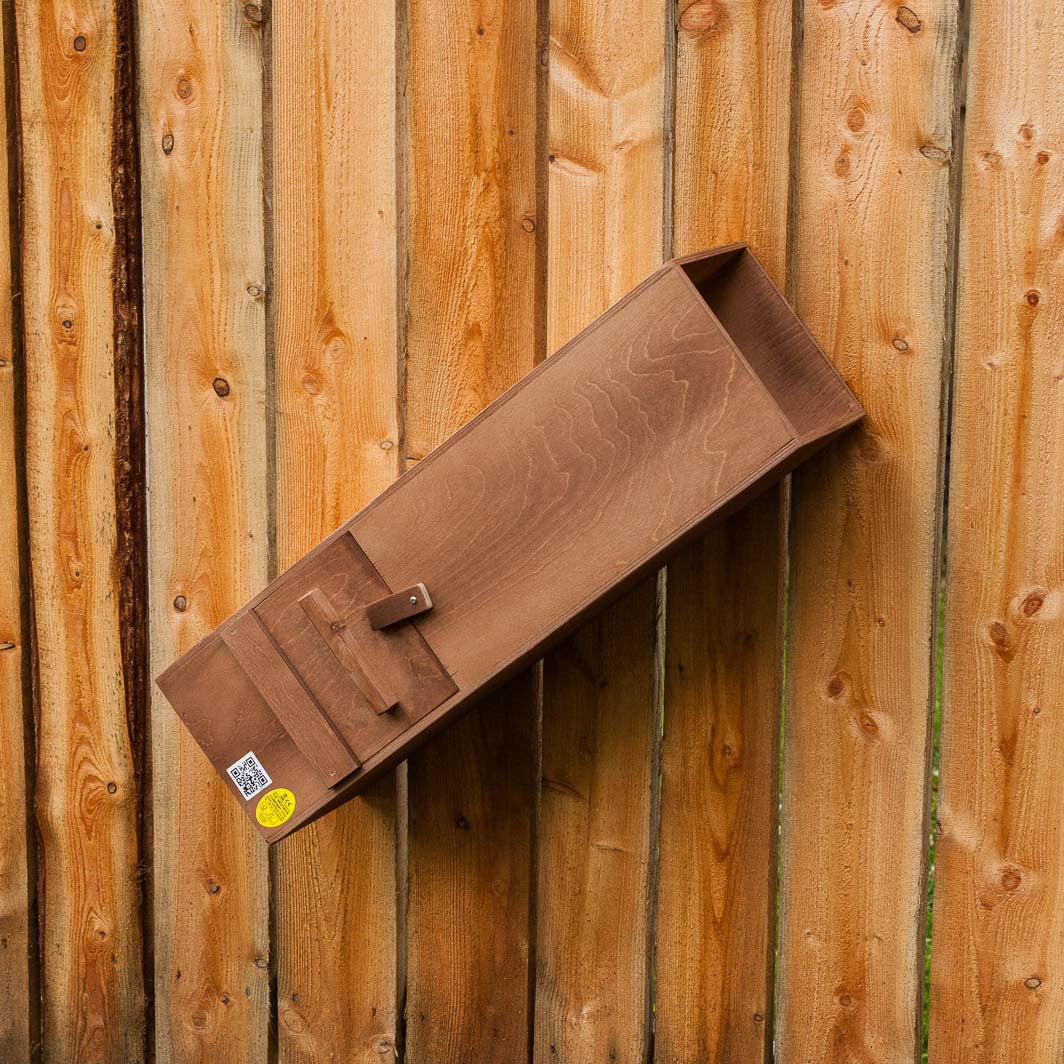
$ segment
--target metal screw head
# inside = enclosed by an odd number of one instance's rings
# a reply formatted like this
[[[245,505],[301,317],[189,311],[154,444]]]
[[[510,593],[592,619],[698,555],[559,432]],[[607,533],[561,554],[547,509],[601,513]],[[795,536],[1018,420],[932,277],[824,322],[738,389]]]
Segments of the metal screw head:
[[[418,598],[417,600],[417,596],[410,596],[409,600],[411,604],[417,604]]]

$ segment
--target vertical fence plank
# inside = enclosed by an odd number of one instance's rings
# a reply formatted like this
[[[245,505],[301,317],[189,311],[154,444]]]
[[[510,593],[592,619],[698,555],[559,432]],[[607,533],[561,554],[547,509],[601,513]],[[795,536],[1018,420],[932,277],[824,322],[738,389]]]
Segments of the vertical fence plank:
[[[409,11],[409,170],[407,353],[407,454],[419,459],[532,367],[539,354],[541,324],[536,195],[539,44],[536,4],[521,0],[411,0]],[[409,762],[409,859],[407,1060],[412,1064],[458,1059],[509,1064],[527,1057],[530,1038],[530,924],[532,845],[538,763],[537,689],[531,673],[515,681],[433,741]]]
[[[868,418],[861,428],[793,475],[792,566],[782,813],[779,1056],[784,1063],[863,1059],[903,1062],[917,1059],[923,957],[924,815],[929,752],[937,550],[941,420],[956,5],[950,0],[900,6],[868,0],[838,5],[805,0],[801,66],[795,300],[799,312],[866,406]]]
[[[1061,406],[1064,270],[1061,263],[1061,205],[1064,200],[1064,107],[1058,83],[1064,52],[1064,6],[1005,5],[976,0],[971,9],[971,43],[958,280],[956,368],[952,435],[942,738],[942,780],[936,877],[930,1051],[935,1062],[1051,1064],[1064,1058],[1064,827],[1059,814],[1064,782],[1064,657],[1064,411]]]
[[[668,576],[658,929],[656,1059],[663,1064],[770,1060],[775,900],[782,583],[782,489],[773,489],[669,565]],[[674,177],[674,244],[678,255],[734,240],[746,240],[779,285],[785,281],[788,221],[792,4],[775,1],[727,8],[701,2],[679,4],[678,25]]]
[[[16,5],[23,156],[23,286],[26,352],[26,458],[37,671],[38,757],[35,798],[41,849],[41,951],[43,975],[43,1032],[48,1059],[67,1061],[142,1060],[145,1050],[141,921],[139,909],[137,751],[127,707],[131,677],[125,667],[123,562],[119,458],[126,443],[120,398],[131,383],[116,349],[131,294],[118,283],[121,225],[111,186],[118,168],[130,166],[116,121],[117,94],[128,90],[119,53],[121,15],[112,4],[88,3],[67,13],[49,5],[21,2]]]
[[[0,1019],[0,1060],[29,1061],[36,1032],[31,1032],[31,1018],[37,1013],[32,999],[37,990],[31,979],[32,937],[31,926],[25,752],[30,711],[25,683],[28,658],[22,614],[29,592],[25,567],[19,477],[16,465],[20,427],[16,407],[16,358],[22,355],[14,335],[11,229],[12,223],[7,146],[9,134],[7,104],[15,87],[7,81],[12,68],[0,61],[0,542],[4,546],[5,562],[0,571],[0,807],[5,811],[0,831],[0,998],[5,1004]],[[5,57],[14,46],[8,15],[11,9],[7,3],[0,12],[0,46]]]
[[[241,4],[219,5],[208,0],[139,0],[140,144],[143,170],[146,352],[150,497],[150,579],[152,670],[155,675],[264,585],[267,574],[267,468],[260,30],[244,16]],[[156,689],[153,699],[154,889],[157,1053],[159,1061],[263,1061],[268,1041],[268,888],[266,851],[226,787]]]
[[[286,568],[392,481],[399,471],[396,224],[396,5],[371,3],[356,17],[338,17],[333,3],[315,2],[273,6],[273,242],[276,266],[277,528],[279,569]],[[278,845],[275,893],[278,963],[279,1058],[283,1062],[389,1059],[396,1040],[397,1006],[396,781],[391,773],[366,794]]]
[[[546,658],[543,675],[542,788],[538,857],[535,1038],[533,1059],[544,1062],[614,1061],[644,1064],[650,1034],[648,925],[651,879],[651,826],[659,719],[655,686],[656,582],[653,578]],[[663,136],[666,8],[663,0],[637,0],[603,5],[580,0],[560,0],[550,6],[550,136],[547,349],[556,350],[661,263],[663,249],[664,183]]]

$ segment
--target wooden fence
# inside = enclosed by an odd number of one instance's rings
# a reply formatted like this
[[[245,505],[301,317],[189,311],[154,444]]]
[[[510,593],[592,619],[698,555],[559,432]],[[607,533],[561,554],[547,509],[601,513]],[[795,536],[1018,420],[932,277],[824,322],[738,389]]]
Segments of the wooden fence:
[[[1064,0],[679,0],[43,0],[4,0],[0,290],[0,1060],[62,1063],[404,1061],[410,1064],[915,1064],[926,1049],[933,1064],[1058,1064],[1064,1056],[1064,310]],[[668,256],[747,239],[870,411],[866,424],[737,517],[359,799],[267,852],[149,678]]]

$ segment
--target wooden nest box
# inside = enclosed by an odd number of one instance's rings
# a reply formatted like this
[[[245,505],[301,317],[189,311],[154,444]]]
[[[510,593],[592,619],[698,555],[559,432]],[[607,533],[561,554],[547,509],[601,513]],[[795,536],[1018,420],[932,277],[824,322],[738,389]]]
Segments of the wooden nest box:
[[[746,246],[734,245],[670,261],[487,408],[162,673],[157,683],[265,837],[273,842],[354,796],[479,698],[522,669],[704,532],[862,416],[861,407]]]

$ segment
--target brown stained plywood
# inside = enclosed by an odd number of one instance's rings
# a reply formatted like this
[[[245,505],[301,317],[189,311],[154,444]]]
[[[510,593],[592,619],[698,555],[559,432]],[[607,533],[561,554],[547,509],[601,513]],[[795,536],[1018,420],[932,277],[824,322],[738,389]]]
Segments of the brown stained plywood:
[[[842,1059],[919,1060],[918,1035],[923,963],[923,892],[940,490],[940,441],[944,366],[954,65],[957,39],[956,6],[949,0],[904,8],[871,0],[842,4],[804,3],[797,153],[798,194],[793,267],[795,308],[865,404],[869,415],[863,427],[793,476],[790,609],[783,778],[777,1053],[784,1059],[815,1063]]]
[[[36,823],[39,834],[40,936],[43,1008],[41,1033],[50,1058],[63,1061],[142,1060],[145,1052],[144,987],[139,859],[137,754],[129,720],[121,604],[122,528],[116,505],[119,455],[125,445],[119,399],[129,381],[114,344],[129,293],[112,286],[120,221],[112,194],[113,167],[129,163],[111,151],[121,140],[116,124],[116,93],[126,90],[118,60],[120,25],[112,4],[85,3],[75,13],[22,1],[16,7],[22,153],[22,248],[26,375],[25,447],[36,664]]]
[[[1046,1064],[1064,1057],[1064,830],[1059,813],[1064,779],[1064,721],[1061,716],[1064,556],[1064,418],[1061,407],[1062,349],[1060,215],[1064,184],[1059,166],[1064,117],[1057,73],[1064,51],[1061,5],[1029,6],[976,2],[971,6],[969,75],[964,143],[945,613],[940,802],[938,812],[930,1016],[930,1059],[947,1064],[1017,1061]]]
[[[653,778],[660,709],[655,689],[656,591],[652,578],[548,657],[543,672],[542,790],[537,855],[537,920],[534,1060],[558,1063],[591,1059],[643,1062],[650,1035],[649,936]],[[560,347],[659,264],[663,256],[665,59],[666,7],[662,0],[609,5],[567,0],[550,6],[547,321],[548,349]]]
[[[783,488],[774,488],[669,564],[667,589],[664,725],[656,957],[655,1060],[662,1064],[769,1060],[771,1056],[781,645]],[[792,4],[775,0],[752,5],[678,4],[673,175],[674,248],[680,254],[735,239],[746,239],[778,286],[786,277],[792,86]],[[756,317],[743,307],[734,316],[740,323]]]
[[[267,430],[262,196],[261,27],[245,18],[239,5],[143,0],[139,3],[140,145],[143,174],[146,353],[150,495],[150,597],[152,669],[156,673],[263,585],[267,577]],[[155,1008],[158,1060],[258,1062],[265,1057],[268,1035],[268,878],[266,855],[247,819],[158,692],[154,690],[152,732],[153,771]]]

